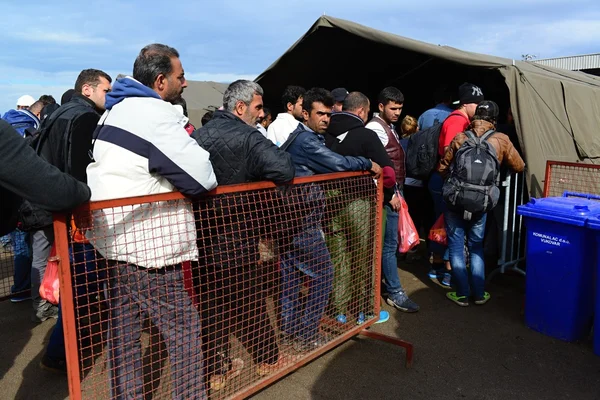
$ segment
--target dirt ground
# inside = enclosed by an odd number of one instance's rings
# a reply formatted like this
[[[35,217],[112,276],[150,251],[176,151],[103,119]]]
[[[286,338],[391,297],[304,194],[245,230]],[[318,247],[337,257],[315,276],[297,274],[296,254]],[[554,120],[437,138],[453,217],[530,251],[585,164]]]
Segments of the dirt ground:
[[[504,399],[565,399],[600,400],[600,357],[593,355],[591,338],[581,343],[566,343],[544,336],[524,326],[522,313],[524,288],[524,278],[516,276],[498,276],[488,287],[493,299],[485,306],[458,307],[443,297],[446,291],[428,279],[426,266],[422,263],[401,263],[401,279],[408,293],[422,308],[417,314],[404,314],[383,306],[393,315],[389,322],[371,328],[376,331],[411,341],[415,347],[415,361],[412,369],[404,369],[404,349],[370,339],[361,338],[350,341],[254,396],[254,400],[283,399]],[[68,397],[67,378],[41,370],[38,364],[55,321],[47,321],[38,325],[30,322],[30,303],[12,304],[7,301],[0,303],[0,399],[63,399]]]

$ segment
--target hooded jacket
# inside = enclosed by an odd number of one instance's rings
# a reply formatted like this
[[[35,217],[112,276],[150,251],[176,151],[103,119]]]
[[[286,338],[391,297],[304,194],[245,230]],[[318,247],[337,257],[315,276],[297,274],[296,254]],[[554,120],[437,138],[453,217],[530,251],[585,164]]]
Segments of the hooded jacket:
[[[36,131],[39,127],[40,122],[38,118],[28,110],[10,110],[1,117],[6,121],[22,136],[25,137],[25,130],[29,128]]]
[[[116,81],[111,92],[106,95],[106,110],[94,135],[93,155],[94,161],[87,167],[88,183],[92,191],[92,201],[172,192],[176,190],[188,196],[198,196],[216,187],[217,182],[207,153],[184,130],[187,120],[173,105],[162,100],[155,92],[129,76]],[[88,234],[88,238],[105,258],[130,263],[149,268],[159,268],[197,259],[196,232],[191,204],[187,199],[161,203],[151,203],[94,211],[94,227]]]
[[[383,145],[374,131],[365,127],[364,121],[354,114],[346,112],[340,112],[332,115],[329,126],[325,135],[325,140],[327,147],[340,154],[346,156],[361,156],[374,161],[382,167],[384,175],[384,203],[388,203],[393,196],[396,179],[392,161],[390,159]]]

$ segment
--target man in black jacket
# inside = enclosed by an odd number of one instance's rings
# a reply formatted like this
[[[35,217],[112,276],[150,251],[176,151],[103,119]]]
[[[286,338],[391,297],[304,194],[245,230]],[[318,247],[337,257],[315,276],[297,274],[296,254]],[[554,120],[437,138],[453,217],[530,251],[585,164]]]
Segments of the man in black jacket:
[[[264,217],[260,222],[256,216],[264,214],[264,204],[248,203],[247,194],[211,197],[200,207],[203,215],[200,219],[206,239],[200,249],[204,248],[206,264],[201,267],[201,313],[203,318],[205,357],[212,390],[219,389],[225,384],[226,377],[232,375],[228,354],[230,334],[234,334],[253,357],[259,375],[265,375],[282,366],[285,361],[280,355],[275,338],[275,333],[269,321],[264,296],[260,291],[263,279],[257,267],[259,258],[258,241]],[[210,160],[220,186],[267,180],[277,183],[285,183],[294,179],[294,168],[290,155],[282,151],[256,129],[257,120],[263,116],[262,88],[256,83],[244,79],[232,83],[225,92],[223,101],[224,109],[216,111],[212,119],[191,135],[199,145],[210,153]]]
[[[53,113],[55,119],[45,135],[40,138],[39,153],[42,158],[62,171],[82,182],[87,182],[85,170],[90,161],[89,154],[92,141],[92,136],[104,107],[105,95],[111,88],[111,77],[102,71],[93,69],[82,70],[76,81],[74,93],[71,101],[63,105]],[[40,283],[45,271],[47,261],[54,239],[51,214],[46,214],[40,224],[45,226],[32,232],[32,295],[34,312],[32,319],[35,323],[58,317],[58,307],[50,304],[40,298],[38,292]],[[83,255],[87,249],[76,249],[75,253]]]
[[[332,304],[337,314],[337,320],[342,323],[347,323],[347,313],[354,312],[358,323],[365,322],[366,314],[373,306],[366,303],[372,295],[373,282],[364,282],[365,277],[371,277],[368,271],[372,264],[364,260],[365,254],[369,253],[369,245],[371,241],[369,228],[370,202],[366,199],[356,199],[344,207],[332,220],[330,228],[326,236],[335,271],[334,280],[334,290],[332,294]],[[365,127],[370,108],[370,100],[361,92],[352,92],[345,97],[341,112],[332,114],[325,138],[326,146],[343,156],[361,156],[374,161],[382,167],[384,192],[384,203],[388,205],[394,193],[395,175],[393,164],[375,132]],[[382,310],[379,316],[379,323],[389,320],[389,313]],[[350,302],[359,305],[355,310],[350,310]],[[361,298],[352,298],[358,294]]]

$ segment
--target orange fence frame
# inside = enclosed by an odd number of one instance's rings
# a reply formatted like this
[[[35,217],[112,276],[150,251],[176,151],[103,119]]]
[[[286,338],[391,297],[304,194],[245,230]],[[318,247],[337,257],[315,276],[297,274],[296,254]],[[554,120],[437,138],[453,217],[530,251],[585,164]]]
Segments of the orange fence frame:
[[[598,171],[600,177],[600,165],[596,164],[575,163],[571,162],[547,161],[546,168],[544,186],[543,197],[548,197],[550,194],[553,186],[557,184],[555,183],[556,177],[553,170],[557,167],[568,167],[582,171]],[[600,193],[594,193],[595,194],[600,195]]]
[[[392,337],[368,331],[371,326],[377,322],[381,306],[380,288],[381,284],[381,258],[382,252],[383,182],[380,177],[377,187],[376,231],[378,235],[374,251],[373,266],[375,273],[374,297],[375,301],[374,305],[375,317],[334,339],[326,345],[313,351],[289,366],[272,375],[236,392],[231,398],[238,399],[243,399],[259,391],[312,361],[334,348],[354,337],[360,335],[393,344],[402,347],[406,350],[405,359],[405,364],[408,369],[412,365],[413,357],[413,345],[408,342]],[[80,366],[78,354],[75,309],[69,253],[68,225],[65,215],[55,214],[54,219],[55,239],[59,268],[61,307],[65,340],[69,393],[70,399],[77,400],[82,398],[82,392]],[[89,212],[95,210],[153,202],[186,199],[179,191],[169,193],[92,202],[84,205],[74,212]],[[243,192],[260,189],[277,188],[273,182],[257,182],[255,183],[221,186],[206,194],[211,196]],[[329,181],[337,179],[365,176],[370,174],[363,172],[325,174],[294,179],[291,184],[302,184]]]

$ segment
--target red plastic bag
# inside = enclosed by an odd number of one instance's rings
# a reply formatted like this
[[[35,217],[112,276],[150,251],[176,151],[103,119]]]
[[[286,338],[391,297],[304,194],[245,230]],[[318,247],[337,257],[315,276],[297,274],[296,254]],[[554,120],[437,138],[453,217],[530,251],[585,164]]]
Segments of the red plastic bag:
[[[447,235],[446,233],[444,216],[442,213],[431,229],[428,238],[432,241],[441,245],[447,246]]]
[[[58,305],[59,301],[59,286],[58,263],[58,259],[56,256],[56,247],[53,245],[51,249],[43,279],[40,285],[39,292],[41,298],[53,304]]]
[[[419,244],[419,236],[413,221],[409,213],[407,204],[403,197],[400,195],[401,207],[399,213],[398,227],[399,231],[399,253],[408,253],[413,248]]]

